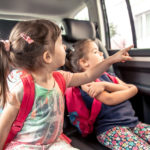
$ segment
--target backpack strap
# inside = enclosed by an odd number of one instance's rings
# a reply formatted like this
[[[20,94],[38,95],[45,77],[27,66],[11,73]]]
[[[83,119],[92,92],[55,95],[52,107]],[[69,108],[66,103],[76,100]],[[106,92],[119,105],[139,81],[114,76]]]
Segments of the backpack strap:
[[[91,112],[90,116],[89,123],[92,124],[94,123],[99,112],[101,111],[102,103],[94,98],[92,105]],[[113,82],[114,83],[118,84],[118,82],[115,76],[110,75],[109,73],[105,72],[105,73]],[[96,79],[95,82],[100,82],[100,79]]]
[[[59,86],[59,87],[61,90],[64,96],[66,88],[66,84],[65,80],[63,76],[60,72],[53,72],[53,77],[54,77],[56,81]]]
[[[6,145],[7,147],[7,144],[11,142],[11,139],[12,141],[20,130],[21,132],[21,130],[28,115],[32,109],[33,103],[34,103],[35,91],[35,87],[33,79],[31,75],[29,74],[27,74],[23,76],[22,75],[20,76],[23,84],[24,90],[24,92],[22,102],[17,116],[15,121],[13,123],[7,138],[4,148],[5,148]]]
[[[109,73],[105,72],[105,73],[113,82],[114,83],[118,84],[118,82],[115,76],[110,75]]]
[[[90,116],[89,123],[92,124],[94,123],[99,112],[101,111],[102,103],[94,98],[92,105],[91,112]],[[109,73],[105,72],[105,73],[113,82],[114,83],[118,84],[118,82],[115,76],[110,75]],[[100,79],[96,79],[95,82],[100,82]]]
[[[91,109],[90,117],[88,121],[89,123],[89,124],[93,126],[97,117],[101,110],[102,104],[101,102],[94,98]]]
[[[63,94],[64,96],[66,88],[66,84],[65,80],[63,76],[60,72],[53,72],[53,76],[57,83]],[[72,140],[63,133],[61,133],[59,137],[59,138],[63,140],[67,143],[70,144]]]
[[[101,110],[102,104],[103,103],[98,100],[94,98],[91,109],[90,116],[89,120],[88,121],[90,126],[91,124],[91,127],[93,127],[96,119]],[[97,82],[100,82],[100,80],[98,79],[94,80]],[[92,130],[93,132],[93,129]]]

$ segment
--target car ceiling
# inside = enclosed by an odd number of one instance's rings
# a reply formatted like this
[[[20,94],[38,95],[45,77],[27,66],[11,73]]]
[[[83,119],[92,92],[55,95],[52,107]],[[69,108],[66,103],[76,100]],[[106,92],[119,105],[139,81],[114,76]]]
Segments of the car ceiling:
[[[10,0],[0,0],[0,18],[3,19],[18,19],[43,18],[54,18],[57,20],[62,19],[60,18],[68,17],[72,16],[85,5],[84,0]]]

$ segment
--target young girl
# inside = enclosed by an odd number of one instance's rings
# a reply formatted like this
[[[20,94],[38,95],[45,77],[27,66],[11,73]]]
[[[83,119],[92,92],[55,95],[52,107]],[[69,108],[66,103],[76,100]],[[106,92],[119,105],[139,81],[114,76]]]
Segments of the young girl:
[[[35,96],[34,103],[32,109],[24,123],[22,130],[18,132],[16,137],[7,145],[6,149],[16,150],[25,149],[32,149],[38,150],[45,149],[54,150],[52,149],[58,150],[63,149],[67,150],[71,150],[75,149],[65,142],[60,136],[62,132],[63,126],[64,110],[64,106],[63,95],[57,83],[54,78],[54,71],[58,68],[64,65],[65,61],[65,52],[66,46],[62,42],[61,31],[57,25],[50,21],[46,20],[35,20],[29,21],[19,22],[13,29],[10,34],[9,41],[0,41],[0,85],[1,105],[3,109],[2,113],[0,117],[0,150],[2,150],[12,124],[16,118],[20,107],[23,96],[23,85],[19,77],[14,78],[10,76],[12,78],[7,79],[10,67],[12,66],[20,71],[24,70],[33,76],[35,87]],[[73,74],[68,72],[60,71],[58,72],[63,76],[65,83],[66,87],[77,86],[90,82],[102,74],[111,64],[122,61],[126,61],[132,59],[128,55],[128,50],[132,47],[128,47],[128,48],[120,51],[113,56],[110,57],[101,63],[99,63],[94,67],[86,71],[81,73],[77,73]],[[7,82],[9,82],[7,86]]]
[[[92,82],[88,84],[81,86],[81,94],[84,101],[88,109],[91,109],[92,104],[94,96],[98,100],[102,102],[102,107],[100,112],[97,118],[94,126],[95,128],[97,138],[99,142],[112,149],[118,150],[121,149],[130,150],[128,149],[138,150],[136,149],[146,150],[150,149],[150,126],[143,123],[139,122],[138,118],[134,116],[134,111],[131,105],[130,101],[126,100],[133,96],[137,93],[137,89],[134,85],[125,83],[116,77],[115,79],[118,84],[113,83],[109,77],[107,73],[103,73],[99,79],[103,82]],[[104,61],[103,53],[99,51],[97,45],[93,41],[89,40],[84,40],[77,43],[74,47],[75,51],[68,54],[68,58],[71,63],[67,62],[66,65],[68,69],[71,67],[70,71],[75,72],[83,72],[91,69],[91,68],[99,63]]]

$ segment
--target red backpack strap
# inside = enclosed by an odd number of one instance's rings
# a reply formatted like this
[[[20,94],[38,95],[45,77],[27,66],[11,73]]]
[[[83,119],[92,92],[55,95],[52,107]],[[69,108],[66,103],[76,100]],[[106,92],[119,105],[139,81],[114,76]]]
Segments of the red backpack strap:
[[[90,119],[89,118],[89,123],[92,124],[94,123],[96,118],[98,114],[101,110],[102,103],[94,98],[91,110]],[[109,73],[105,72],[105,73],[113,82],[114,83],[118,84],[118,82],[115,76],[110,75]],[[100,82],[100,79],[97,79],[94,81],[99,82]]]
[[[64,96],[66,88],[66,84],[65,80],[63,76],[60,72],[53,72],[53,77],[54,77],[56,81],[59,86],[59,87],[61,90]]]
[[[53,72],[53,76],[55,79],[57,83],[63,94],[64,96],[66,88],[66,84],[65,80],[63,76],[60,72]],[[63,133],[60,133],[62,134],[58,137],[60,138],[69,144],[70,144],[72,140]]]
[[[24,92],[22,102],[20,108],[20,109],[17,116],[15,121],[13,123],[9,133],[4,147],[8,145],[7,144],[11,142],[11,139],[12,141],[20,130],[21,132],[21,130],[28,115],[32,109],[33,103],[34,103],[35,91],[35,87],[33,79],[31,75],[29,74],[28,74],[24,76],[21,76],[22,84],[23,82]]]
[[[93,132],[93,127],[96,119],[101,110],[102,104],[103,103],[98,100],[94,98],[91,109],[90,116],[89,120],[88,120],[90,127],[91,125],[91,129]],[[100,82],[100,80],[98,79],[96,79],[95,82]]]
[[[105,72],[105,73],[113,82],[114,83],[118,84],[118,82],[115,76],[110,75],[109,73]]]
[[[92,106],[91,111],[89,122],[91,124],[93,124],[95,121],[97,116],[101,110],[102,104],[102,103],[94,98]],[[109,73],[105,72],[105,73],[113,82],[117,84],[118,82],[115,76],[110,75]],[[96,79],[95,82],[100,82],[100,79]]]
[[[98,101],[100,100],[97,100],[94,98],[91,109],[91,111],[89,120],[88,120],[90,125],[93,126],[97,117],[101,110],[102,104],[102,102]],[[93,130],[93,129],[92,128],[92,130]]]

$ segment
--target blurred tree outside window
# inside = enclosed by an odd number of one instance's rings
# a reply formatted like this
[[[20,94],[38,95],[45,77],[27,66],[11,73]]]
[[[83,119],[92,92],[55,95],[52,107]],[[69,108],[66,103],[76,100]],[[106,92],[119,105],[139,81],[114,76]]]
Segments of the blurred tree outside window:
[[[133,42],[131,30],[129,17],[127,9],[126,2],[125,0],[114,0],[116,1],[109,0],[105,0],[106,9],[108,18],[109,27],[110,35],[111,49],[121,49],[133,44]]]

